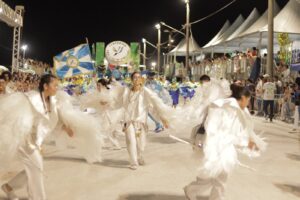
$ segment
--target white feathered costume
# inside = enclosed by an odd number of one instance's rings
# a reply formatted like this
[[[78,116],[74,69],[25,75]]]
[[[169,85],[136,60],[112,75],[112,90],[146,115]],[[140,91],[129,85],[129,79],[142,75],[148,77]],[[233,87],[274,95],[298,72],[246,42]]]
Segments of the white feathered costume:
[[[201,125],[203,125],[207,115],[209,105],[214,101],[218,99],[223,99],[229,97],[231,94],[230,85],[227,80],[219,80],[211,79],[211,81],[204,83],[196,89],[196,94],[189,103],[180,108],[176,109],[177,115],[177,122],[181,125],[177,127],[175,132],[183,132],[190,135],[190,140],[193,145],[198,146],[199,140],[204,140],[205,135],[200,136],[197,132]]]
[[[27,147],[40,149],[42,144],[46,137],[55,132],[61,137],[66,137],[62,129],[62,125],[64,124],[71,128],[74,133],[74,137],[67,140],[77,140],[76,147],[85,159],[90,163],[101,161],[101,156],[102,140],[101,133],[98,133],[100,129],[99,124],[94,118],[74,109],[67,94],[63,92],[58,92],[56,96],[50,97],[51,106],[51,112],[46,114],[41,96],[39,92],[33,91],[26,94],[21,93],[17,93],[6,95],[0,98],[0,159],[1,167],[7,168],[9,163],[16,160],[19,147]]]
[[[255,157],[260,155],[260,152],[264,151],[266,147],[266,143],[258,136],[254,132],[254,126],[249,112],[247,108],[241,109],[236,99],[232,98],[220,99],[211,104],[205,124],[206,136],[206,140],[204,146],[204,164],[203,169],[212,177],[216,177],[223,172],[228,173],[236,166],[240,164],[238,160],[237,152],[239,151],[251,157]],[[258,147],[259,151],[251,150],[248,147],[249,141],[254,142]]]
[[[209,108],[207,117],[205,122],[206,138],[204,145],[204,158],[201,167],[200,174],[197,178],[197,180],[191,183],[184,188],[187,197],[192,200],[196,200],[198,195],[203,195],[204,191],[209,187],[212,188],[210,194],[209,199],[216,200],[225,200],[225,187],[228,175],[236,166],[240,165],[249,168],[246,166],[241,164],[238,159],[238,151],[239,151],[251,157],[254,156],[259,156],[261,152],[265,150],[266,144],[263,140],[255,134],[252,120],[247,108],[241,109],[236,99],[232,98],[227,99],[220,99],[212,103]],[[257,145],[258,149],[251,150],[248,147],[250,141],[254,142]]]
[[[116,97],[115,93],[113,85],[112,88],[108,89],[103,86],[100,93],[98,90],[91,90],[85,95],[80,98],[81,107],[86,108],[92,108],[96,110],[95,116],[97,120],[101,125],[101,130],[104,135],[108,138],[115,147],[121,148],[119,143],[117,139],[117,133],[122,133],[122,127],[121,122],[123,119],[124,114],[124,110],[121,108],[116,109],[115,107]]]

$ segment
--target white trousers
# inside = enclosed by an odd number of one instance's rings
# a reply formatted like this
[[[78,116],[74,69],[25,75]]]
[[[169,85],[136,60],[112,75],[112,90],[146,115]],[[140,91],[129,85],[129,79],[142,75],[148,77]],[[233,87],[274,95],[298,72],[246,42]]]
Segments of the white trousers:
[[[186,195],[186,197],[190,200],[197,200],[197,196],[203,196],[203,194],[207,189],[211,189],[211,191],[209,196],[209,200],[224,200],[225,198],[225,185],[228,177],[227,173],[224,172],[215,178],[211,178],[206,175],[202,175],[197,177],[196,181],[192,182],[184,188]]]
[[[8,185],[14,190],[16,190],[22,188],[27,183],[28,194],[29,196],[29,200],[46,200],[46,196],[45,192],[43,176],[43,162],[42,157],[39,150],[36,149],[31,152],[22,148],[19,151],[19,156],[21,159],[25,169],[16,175],[12,180],[8,182]]]
[[[138,159],[143,159],[143,153],[145,148],[146,142],[146,135],[145,128],[142,126],[140,126],[142,127],[137,129],[131,122],[127,128],[126,128],[125,132],[126,136],[126,140],[127,148],[129,154],[130,160],[131,165],[138,165]]]
[[[121,147],[118,140],[117,135],[116,137],[117,131],[113,130],[114,131],[110,131],[108,137],[108,138],[111,143],[112,144],[116,147],[118,148],[122,148]]]

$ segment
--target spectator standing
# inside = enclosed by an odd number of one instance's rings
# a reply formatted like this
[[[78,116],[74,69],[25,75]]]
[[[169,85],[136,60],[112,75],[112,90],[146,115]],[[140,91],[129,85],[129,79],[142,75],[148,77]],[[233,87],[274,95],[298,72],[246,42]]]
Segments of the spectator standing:
[[[271,122],[272,122],[274,115],[274,105],[275,95],[276,87],[275,83],[271,82],[271,80],[268,75],[265,75],[266,83],[264,83],[263,88],[263,105],[266,121],[269,117],[270,121]],[[270,114],[269,112],[268,108],[269,110],[270,108]]]
[[[257,116],[262,116],[263,114],[262,103],[263,105],[263,76],[261,76],[258,78],[258,82],[256,88],[256,93],[255,91],[256,95],[257,107],[258,111]]]

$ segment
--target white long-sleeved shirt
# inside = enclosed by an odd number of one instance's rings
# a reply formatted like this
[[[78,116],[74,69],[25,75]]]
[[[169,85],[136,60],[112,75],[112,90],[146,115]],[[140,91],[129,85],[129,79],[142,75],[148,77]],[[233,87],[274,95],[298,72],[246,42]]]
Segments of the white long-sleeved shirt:
[[[262,151],[265,147],[265,143],[254,133],[254,128],[251,116],[247,108],[241,109],[236,99],[232,98],[222,99],[213,102],[210,107],[207,118],[205,122],[206,138],[204,149],[204,169],[211,177],[215,177],[224,172],[228,173],[239,163],[237,151],[241,150],[249,156],[251,152],[248,151],[248,144],[250,140],[255,142]]]
[[[122,100],[123,106],[125,110],[124,121],[127,122],[138,122],[143,124],[147,124],[147,120],[150,107],[151,108],[153,108],[161,118],[165,118],[166,113],[164,112],[164,108],[166,107],[160,98],[153,92],[147,88],[143,87],[142,89],[138,91],[134,91],[127,88],[124,91],[124,92],[122,96]]]
[[[50,103],[50,107],[51,111],[47,113],[44,107],[42,98],[39,92],[33,91],[26,94],[26,97],[27,95],[29,101],[36,112],[35,113],[33,124],[32,133],[30,134],[27,142],[32,148],[36,147],[40,148],[44,140],[56,127],[57,126],[59,117],[58,118],[58,113],[56,105],[56,101],[55,97],[51,97]]]

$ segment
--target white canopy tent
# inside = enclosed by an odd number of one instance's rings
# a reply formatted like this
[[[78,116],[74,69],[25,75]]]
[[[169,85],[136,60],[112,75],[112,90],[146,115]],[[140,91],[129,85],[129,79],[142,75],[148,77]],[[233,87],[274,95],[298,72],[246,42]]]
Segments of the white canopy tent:
[[[257,21],[260,16],[257,9],[255,7],[250,14],[241,26],[237,29],[236,30],[235,32],[230,35],[226,41],[230,41],[234,39],[246,30],[253,24]]]
[[[275,0],[274,11],[274,33],[289,33],[289,38],[293,41],[300,40],[300,0],[290,0],[281,11]],[[248,45],[257,46],[261,48],[267,47],[267,37],[268,27],[267,10],[262,17],[254,24],[248,29],[237,37],[235,40],[240,40],[243,45],[244,46]],[[278,46],[278,34],[274,34],[274,43],[275,47]]]
[[[226,30],[213,42],[208,42],[211,43],[204,46],[202,50],[205,52],[207,52],[214,51],[213,47],[227,40],[230,35],[234,33],[243,23],[245,21],[242,15],[239,15],[232,25]],[[214,36],[217,37],[217,36],[218,35]]]
[[[268,10],[266,10],[262,16],[252,25],[246,30],[237,37],[241,37],[252,34],[259,32],[260,29],[264,27],[264,26],[268,24]],[[280,9],[278,5],[275,0],[274,5],[274,16],[275,16],[279,13]]]
[[[265,12],[256,22],[243,32],[236,36],[228,38],[226,42],[222,42],[217,45],[215,45],[213,51],[219,53],[237,50],[245,50],[250,47],[266,48],[268,42],[267,38],[268,26],[268,11]],[[290,0],[281,11],[278,5],[275,0],[274,11],[274,33],[289,33],[289,37],[291,41],[295,41],[300,40],[300,0]],[[278,34],[274,34],[274,44],[275,48],[278,48]],[[207,49],[210,50],[210,48]]]
[[[184,37],[179,43],[173,50],[168,53],[168,55],[181,56],[185,56],[186,54],[186,40]],[[200,46],[198,44],[195,40],[192,34],[191,35],[189,39],[189,54],[192,56],[196,54],[200,54],[201,50]]]
[[[223,42],[227,40],[230,35],[234,33],[238,28],[239,27],[243,24],[245,20],[243,16],[240,14],[231,26],[219,37],[217,41],[212,44],[211,46],[214,46]]]
[[[229,20],[225,20],[227,21],[225,23],[219,31],[211,41],[206,44],[203,48],[205,48],[210,46],[215,43],[226,30],[230,27],[230,23]]]
[[[256,16],[256,12],[258,14],[256,9],[254,9],[243,24],[238,29],[240,30],[237,30],[228,37],[226,41],[221,42],[213,47],[213,51],[217,53],[229,52],[237,50],[244,50],[250,47],[255,46],[259,46],[260,40],[260,31],[264,26],[268,24],[268,13],[266,10],[264,13],[261,17]],[[274,15],[276,16],[280,10],[279,6],[278,5],[275,0],[274,9]],[[262,38],[261,44],[267,44],[267,38],[265,37],[266,38]],[[206,48],[205,51],[212,51],[212,47],[208,48]],[[252,20],[256,18],[256,21]]]
[[[4,66],[0,65],[0,72],[3,71],[8,71],[8,68]]]
[[[286,5],[274,19],[274,32],[281,32],[293,34],[300,34],[300,0],[290,0]],[[268,27],[266,24],[264,27],[260,29],[260,32],[264,32],[268,31]]]

